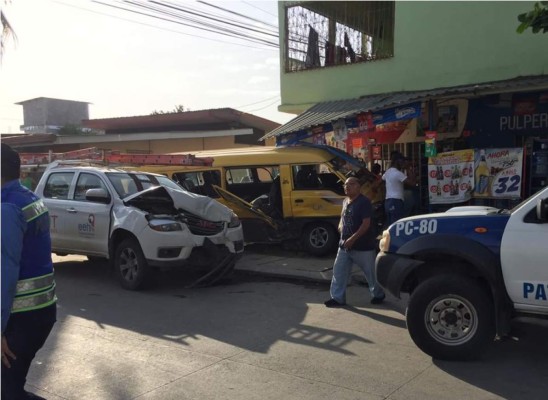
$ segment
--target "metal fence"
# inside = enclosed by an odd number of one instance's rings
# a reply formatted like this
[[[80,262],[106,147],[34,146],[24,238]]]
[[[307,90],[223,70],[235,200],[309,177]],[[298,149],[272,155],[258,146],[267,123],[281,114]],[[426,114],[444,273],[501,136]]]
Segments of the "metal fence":
[[[374,61],[394,57],[394,24],[395,2],[354,2],[350,1],[340,2],[331,2],[312,1],[286,3],[285,14],[285,68],[287,72]]]

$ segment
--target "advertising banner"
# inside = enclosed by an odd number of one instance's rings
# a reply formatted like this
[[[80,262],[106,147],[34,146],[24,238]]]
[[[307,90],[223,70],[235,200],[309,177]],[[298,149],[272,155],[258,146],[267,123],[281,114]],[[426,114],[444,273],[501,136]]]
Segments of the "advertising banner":
[[[406,105],[383,110],[375,111],[372,118],[375,125],[384,124],[403,120],[407,120],[421,116],[421,102],[416,102]]]
[[[428,164],[428,175],[429,197],[430,204],[439,204],[456,203],[468,201],[471,197],[472,189],[474,185],[474,171],[473,167],[474,159],[474,150],[461,150],[452,152],[440,153],[435,157],[430,157]]]
[[[475,152],[474,175],[474,191],[473,196],[479,198],[493,198],[516,199],[521,197],[523,162],[523,148],[497,148],[493,149],[479,149]]]

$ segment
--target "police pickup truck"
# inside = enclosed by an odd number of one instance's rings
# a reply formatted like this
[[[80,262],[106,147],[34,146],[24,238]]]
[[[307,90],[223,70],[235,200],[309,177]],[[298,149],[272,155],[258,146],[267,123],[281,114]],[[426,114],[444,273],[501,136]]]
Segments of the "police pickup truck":
[[[131,290],[141,289],[150,282],[150,273],[153,268],[182,267],[203,270],[202,283],[219,279],[231,271],[244,249],[243,232],[239,219],[229,208],[210,198],[187,192],[165,176],[141,172],[128,172],[123,170],[103,167],[64,166],[53,163],[44,173],[36,189],[37,196],[41,196],[49,211],[53,252],[60,255],[73,254],[87,255],[89,259],[109,259],[123,288]]]
[[[397,298],[402,292],[410,294],[406,315],[408,331],[414,342],[421,350],[435,358],[450,360],[468,360],[478,358],[490,342],[509,333],[511,318],[520,315],[548,317],[548,188],[545,188],[511,210],[501,210],[491,207],[473,206],[455,207],[444,213],[421,215],[399,220],[384,231],[376,261],[377,282]]]

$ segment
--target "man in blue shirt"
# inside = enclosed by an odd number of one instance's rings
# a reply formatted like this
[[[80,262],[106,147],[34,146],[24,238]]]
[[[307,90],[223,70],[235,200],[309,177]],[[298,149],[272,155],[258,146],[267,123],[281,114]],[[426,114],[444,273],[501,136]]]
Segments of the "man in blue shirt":
[[[56,320],[56,306],[55,285],[51,255],[51,241],[49,227],[49,214],[42,200],[20,183],[20,159],[18,153],[2,142],[1,147],[1,316],[2,337],[1,342],[1,398],[17,400],[24,399],[44,399],[25,390],[26,377],[32,361],[36,353],[44,344]]]
[[[347,197],[344,201],[339,226],[340,237],[339,247],[333,268],[333,274],[330,291],[331,298],[324,303],[329,308],[345,306],[346,302],[346,288],[353,264],[357,264],[364,273],[368,282],[372,304],[380,304],[384,300],[385,295],[382,289],[377,283],[374,270],[375,260],[376,233],[372,221],[372,206],[370,201],[360,193],[362,187],[357,177],[350,177],[345,181],[344,188]]]

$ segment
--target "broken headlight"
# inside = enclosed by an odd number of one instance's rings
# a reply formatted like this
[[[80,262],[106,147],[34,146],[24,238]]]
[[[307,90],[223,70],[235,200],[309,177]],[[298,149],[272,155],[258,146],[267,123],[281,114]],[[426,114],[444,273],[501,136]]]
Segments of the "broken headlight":
[[[232,213],[230,223],[229,221],[228,227],[230,228],[234,228],[240,226],[241,223],[238,217],[235,213]]]
[[[150,220],[149,223],[149,227],[155,231],[164,232],[181,231],[182,227],[180,223],[178,222],[167,220]]]

